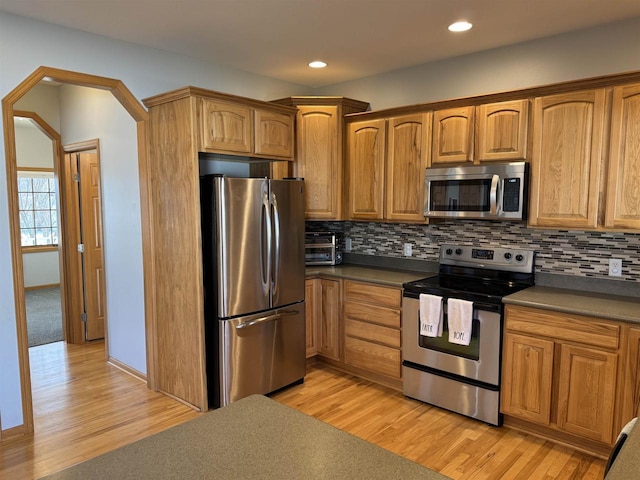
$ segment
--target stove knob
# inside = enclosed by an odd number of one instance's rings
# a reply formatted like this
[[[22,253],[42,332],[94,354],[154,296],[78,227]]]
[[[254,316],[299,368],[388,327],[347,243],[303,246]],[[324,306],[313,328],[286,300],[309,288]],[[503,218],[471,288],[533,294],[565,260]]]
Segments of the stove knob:
[[[510,260],[512,258],[512,254],[508,252],[504,254],[504,258],[507,260]]]
[[[448,255],[452,255],[453,254],[453,250],[450,248],[449,247],[446,251],[447,256]]]
[[[516,254],[516,261],[521,262],[524,260],[524,256],[522,254],[518,254],[517,256]]]
[[[455,252],[457,255],[461,255],[462,253],[462,249],[459,248],[455,250]]]

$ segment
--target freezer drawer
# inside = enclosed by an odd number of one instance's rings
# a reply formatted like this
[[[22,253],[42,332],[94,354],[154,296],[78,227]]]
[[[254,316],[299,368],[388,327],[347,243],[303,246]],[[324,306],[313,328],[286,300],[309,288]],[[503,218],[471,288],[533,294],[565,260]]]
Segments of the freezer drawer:
[[[219,321],[220,356],[219,360],[220,390],[220,407],[252,394],[266,394],[302,379],[306,370],[305,343],[305,303],[301,302],[290,306],[254,315]]]

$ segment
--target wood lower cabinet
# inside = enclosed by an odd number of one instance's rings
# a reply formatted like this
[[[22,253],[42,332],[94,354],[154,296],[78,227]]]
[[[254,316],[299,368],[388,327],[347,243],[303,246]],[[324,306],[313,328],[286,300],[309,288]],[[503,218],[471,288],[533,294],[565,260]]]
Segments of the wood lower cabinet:
[[[319,332],[318,341],[318,353],[322,356],[335,360],[339,360],[341,356],[340,345],[340,315],[341,281],[337,280],[319,279],[319,286],[316,290],[320,301],[318,313],[318,328]]]
[[[625,85],[613,88],[613,99],[609,163],[609,174],[606,201],[605,228],[623,228],[640,230],[640,84]]]
[[[603,151],[606,97],[604,88],[535,98],[533,113],[533,146],[531,160],[531,184],[529,224],[536,226],[586,228],[595,228],[598,223],[599,195],[599,184],[603,160]]]
[[[315,318],[319,318],[318,301],[318,296],[316,292],[319,287],[319,279],[305,279],[305,309],[306,331],[306,357],[308,358],[318,354],[319,337],[318,324]]]
[[[640,328],[635,327],[629,329],[628,341],[624,374],[624,389],[621,404],[621,411],[620,420],[616,431],[619,431],[628,422],[635,417],[640,416]]]
[[[525,428],[600,454],[607,452],[614,440],[618,424],[615,417],[621,383],[620,379],[625,347],[620,343],[622,324],[601,319],[519,306],[507,305],[505,311],[505,327],[502,378],[501,411],[512,418],[525,421]],[[545,430],[535,429],[535,425],[545,426]],[[510,423],[510,417],[505,417],[505,423]]]
[[[346,364],[397,380],[401,379],[401,353],[400,326],[401,290],[396,288],[368,284],[347,280],[344,283],[344,294],[343,315],[345,328],[344,335],[345,348],[344,359]]]
[[[507,332],[504,336],[504,352],[503,356],[505,365],[503,369],[502,382],[502,412],[541,424],[549,425],[551,417],[551,394],[553,367],[554,345],[553,341]]]

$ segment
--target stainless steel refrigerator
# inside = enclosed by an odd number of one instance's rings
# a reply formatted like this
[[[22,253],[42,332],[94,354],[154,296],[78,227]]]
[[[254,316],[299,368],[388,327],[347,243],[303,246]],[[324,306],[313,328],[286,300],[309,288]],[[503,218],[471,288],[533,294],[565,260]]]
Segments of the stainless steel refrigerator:
[[[304,182],[300,180],[270,180],[262,178],[230,178],[218,175],[203,175],[200,181],[205,302],[205,330],[207,361],[207,379],[210,408],[217,408],[255,393],[265,394],[302,380],[305,374],[305,349]]]

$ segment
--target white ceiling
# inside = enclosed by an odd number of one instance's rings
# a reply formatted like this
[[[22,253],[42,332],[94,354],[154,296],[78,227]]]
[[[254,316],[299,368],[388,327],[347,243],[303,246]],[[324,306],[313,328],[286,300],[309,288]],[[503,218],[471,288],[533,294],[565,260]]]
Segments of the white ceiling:
[[[0,10],[52,23],[185,55],[255,73],[313,87],[322,86],[533,39],[632,17],[640,16],[640,0],[0,0]],[[475,27],[467,33],[453,34],[447,31],[447,24],[460,19],[471,21]],[[325,70],[311,70],[306,63],[316,59],[322,59],[330,65]]]

